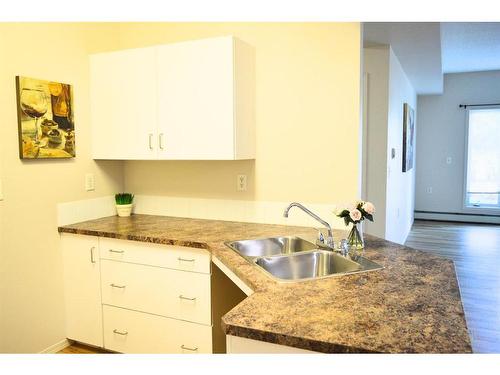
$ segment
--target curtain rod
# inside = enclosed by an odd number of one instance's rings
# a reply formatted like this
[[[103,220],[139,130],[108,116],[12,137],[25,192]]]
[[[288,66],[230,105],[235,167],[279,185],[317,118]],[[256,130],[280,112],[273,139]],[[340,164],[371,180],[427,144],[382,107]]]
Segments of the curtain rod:
[[[459,108],[476,107],[493,106],[500,106],[500,103],[491,103],[487,104],[461,104],[460,103]]]

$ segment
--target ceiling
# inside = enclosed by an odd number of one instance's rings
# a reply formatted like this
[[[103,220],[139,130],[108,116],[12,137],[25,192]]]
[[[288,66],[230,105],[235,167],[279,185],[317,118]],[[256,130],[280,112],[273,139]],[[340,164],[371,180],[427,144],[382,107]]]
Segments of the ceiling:
[[[410,81],[418,94],[437,94],[442,93],[443,87],[443,80],[441,56],[440,23],[364,23],[363,34],[365,46],[368,46],[373,43],[382,44],[389,44],[398,58]]]
[[[443,73],[452,73],[491,70],[500,70],[500,23],[473,22],[469,23],[433,23],[424,22],[420,23],[365,23],[363,32],[365,46],[372,44],[389,44],[395,53],[418,94],[440,94],[443,90]]]
[[[500,70],[500,23],[474,22],[470,23],[441,23],[442,64],[444,73],[469,72],[473,71]]]

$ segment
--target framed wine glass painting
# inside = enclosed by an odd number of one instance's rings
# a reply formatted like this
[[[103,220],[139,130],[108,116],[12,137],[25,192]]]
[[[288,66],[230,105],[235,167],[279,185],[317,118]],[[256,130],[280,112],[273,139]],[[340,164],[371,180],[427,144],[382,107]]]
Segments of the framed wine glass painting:
[[[72,86],[68,84],[25,77],[17,76],[16,81],[18,121],[19,141],[19,154],[21,159],[48,159],[71,158],[75,157],[75,138],[73,96]]]

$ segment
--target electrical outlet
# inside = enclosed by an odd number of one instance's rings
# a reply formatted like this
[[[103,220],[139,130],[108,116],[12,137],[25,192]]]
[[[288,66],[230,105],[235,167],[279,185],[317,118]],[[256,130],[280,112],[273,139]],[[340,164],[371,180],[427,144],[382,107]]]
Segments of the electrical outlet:
[[[85,175],[85,190],[88,191],[94,191],[95,189],[95,181],[94,174],[90,173],[89,173]]]
[[[431,187],[427,187],[427,190],[426,190],[428,194],[432,194],[433,190],[433,188]]]
[[[451,158],[450,156],[446,158],[446,164],[448,164],[448,165],[452,164],[452,156]]]
[[[240,191],[246,191],[247,189],[247,176],[243,174],[237,176],[237,190]]]

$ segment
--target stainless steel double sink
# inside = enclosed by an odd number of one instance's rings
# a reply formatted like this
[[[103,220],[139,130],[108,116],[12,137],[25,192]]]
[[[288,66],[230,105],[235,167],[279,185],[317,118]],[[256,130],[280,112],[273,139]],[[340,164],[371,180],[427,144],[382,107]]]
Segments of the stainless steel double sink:
[[[229,247],[262,270],[271,277],[281,282],[300,281],[371,271],[383,268],[383,267],[361,256],[353,257],[348,255],[344,256],[331,250],[323,250],[313,243],[294,236],[284,236],[260,239],[254,239],[226,242]]]

